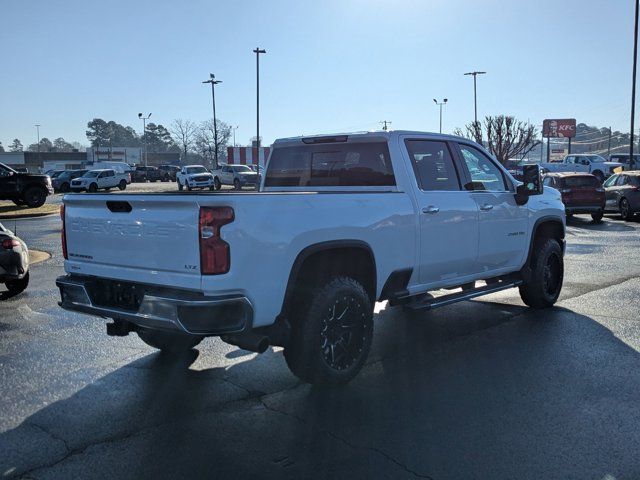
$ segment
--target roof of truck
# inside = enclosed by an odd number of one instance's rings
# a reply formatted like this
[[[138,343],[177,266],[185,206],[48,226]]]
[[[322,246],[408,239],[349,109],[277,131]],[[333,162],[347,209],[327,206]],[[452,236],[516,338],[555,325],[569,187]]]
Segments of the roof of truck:
[[[349,132],[336,133],[312,135],[306,135],[291,137],[277,139],[273,145],[292,144],[307,143],[311,144],[316,143],[334,143],[338,139],[342,137],[351,139],[384,138],[388,139],[403,135],[413,135],[428,136],[435,139],[448,140],[461,140],[473,141],[462,137],[451,135],[423,131],[401,130],[391,130],[389,131],[380,130],[376,131],[371,131]]]

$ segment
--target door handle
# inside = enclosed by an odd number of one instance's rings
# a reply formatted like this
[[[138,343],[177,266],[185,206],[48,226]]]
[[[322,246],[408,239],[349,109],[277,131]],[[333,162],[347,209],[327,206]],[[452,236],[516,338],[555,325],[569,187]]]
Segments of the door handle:
[[[487,211],[494,209],[492,204],[485,204],[481,206],[480,205],[480,210]]]
[[[422,211],[424,213],[430,214],[434,214],[439,212],[439,208],[435,206],[431,205],[430,206],[423,208]]]

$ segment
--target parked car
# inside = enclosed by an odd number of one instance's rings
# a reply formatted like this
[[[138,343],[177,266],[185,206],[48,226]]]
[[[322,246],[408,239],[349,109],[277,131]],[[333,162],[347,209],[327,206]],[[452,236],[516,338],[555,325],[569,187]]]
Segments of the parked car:
[[[112,188],[118,188],[121,190],[125,190],[127,186],[129,175],[128,173],[117,173],[111,169],[102,169],[100,170],[89,170],[83,175],[71,181],[71,191],[76,192],[86,191],[93,192],[104,189],[108,191]]]
[[[214,177],[203,165],[190,165],[182,167],[180,171],[177,174],[177,180],[178,188],[181,192],[185,187],[190,191],[194,189],[203,189],[207,188],[210,190],[214,190]]]
[[[0,200],[11,200],[17,205],[25,205],[31,208],[36,208],[42,206],[46,201],[47,196],[54,193],[49,175],[39,174],[21,173],[16,171],[10,167],[0,163]]]
[[[222,185],[232,185],[236,190],[240,190],[243,186],[254,186],[259,179],[258,174],[247,165],[233,165],[221,164],[218,169],[213,171],[215,187],[218,191]]]
[[[544,190],[537,166],[526,166],[523,183],[518,182],[482,147],[462,137],[414,132],[394,131],[282,139],[274,143],[261,192],[253,194],[180,195],[118,194],[117,211],[104,208],[110,196],[65,199],[62,231],[66,275],[58,278],[62,308],[113,319],[106,332],[112,336],[136,332],[145,343],[172,353],[192,348],[206,336],[221,336],[224,341],[260,353],[270,345],[282,346],[288,367],[305,382],[336,385],[351,380],[365,363],[372,342],[374,301],[385,301],[414,310],[429,309],[518,286],[523,302],[533,308],[548,308],[556,302],[562,286],[565,227],[565,211],[557,190]],[[431,297],[425,293],[464,286],[443,296]]]
[[[563,172],[565,173],[550,173],[545,176],[543,181],[544,185],[554,188],[560,192],[567,217],[577,214],[590,214],[594,223],[601,223],[604,214],[605,204],[605,191],[598,178],[590,174]]]
[[[609,178],[604,184],[606,203],[605,209],[609,212],[616,212],[620,214],[624,220],[628,221],[632,220],[635,215],[640,212],[640,171],[626,171],[622,173],[616,174]]]
[[[12,232],[0,224],[0,283],[4,283],[10,294],[19,294],[27,288],[29,281],[29,254],[27,246],[23,241]]]
[[[176,181],[176,175],[180,170],[180,166],[170,165],[161,165],[157,168],[163,173],[162,177],[162,181]]]
[[[71,187],[71,180],[82,176],[89,171],[85,169],[80,169],[78,170],[67,170],[62,172],[58,175],[52,178],[52,184],[54,191],[59,192],[65,193],[70,191]]]
[[[148,181],[151,182],[159,181],[163,180],[164,172],[153,166],[137,166],[133,172],[132,170],[132,182],[141,182],[143,183]]]
[[[634,154],[633,156],[634,162],[631,166],[629,159],[630,159],[629,154],[619,153],[615,153],[610,155],[609,160],[612,162],[616,162],[622,164],[622,170],[636,170],[640,165],[640,154]]]
[[[590,173],[596,176],[601,184],[607,178],[613,174],[615,169],[623,165],[617,162],[608,162],[601,156],[593,154],[572,154],[566,156],[562,162],[541,163],[540,166],[551,172],[581,172]]]

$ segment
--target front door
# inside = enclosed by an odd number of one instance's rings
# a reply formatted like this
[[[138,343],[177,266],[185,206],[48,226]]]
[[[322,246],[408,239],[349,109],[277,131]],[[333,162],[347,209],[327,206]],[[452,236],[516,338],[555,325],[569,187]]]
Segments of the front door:
[[[420,250],[419,269],[419,280],[422,285],[436,286],[451,283],[461,278],[473,275],[478,272],[476,262],[478,243],[478,209],[469,192],[462,190],[461,183],[453,160],[448,142],[407,138],[405,142],[415,176],[419,217]]]
[[[527,248],[528,232],[528,210],[526,206],[521,206],[516,204],[514,187],[507,179],[505,174],[492,159],[479,149],[468,144],[460,143],[459,148],[460,155],[471,181],[465,186],[470,192],[479,210],[479,224],[478,265],[483,273],[520,266]]]

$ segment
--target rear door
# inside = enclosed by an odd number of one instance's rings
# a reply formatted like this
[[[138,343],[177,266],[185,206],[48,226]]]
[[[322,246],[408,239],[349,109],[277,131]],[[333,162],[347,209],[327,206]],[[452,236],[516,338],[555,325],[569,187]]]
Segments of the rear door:
[[[616,183],[619,177],[619,174],[615,174],[605,181],[603,185],[605,189],[605,209],[609,211],[615,211],[618,209],[617,202]]]
[[[463,190],[460,178],[452,154],[450,142],[432,140],[405,138],[405,144],[415,176],[419,218],[420,249],[419,272],[419,280],[421,284],[432,284],[445,283],[462,277],[474,275],[478,272],[477,260],[478,242],[478,208],[470,193]]]
[[[492,159],[479,149],[469,144],[457,143],[459,156],[470,180],[464,187],[469,191],[479,210],[479,223],[478,266],[483,273],[506,268],[520,266],[527,245],[528,217],[528,207],[516,205],[514,188],[504,173]]]

